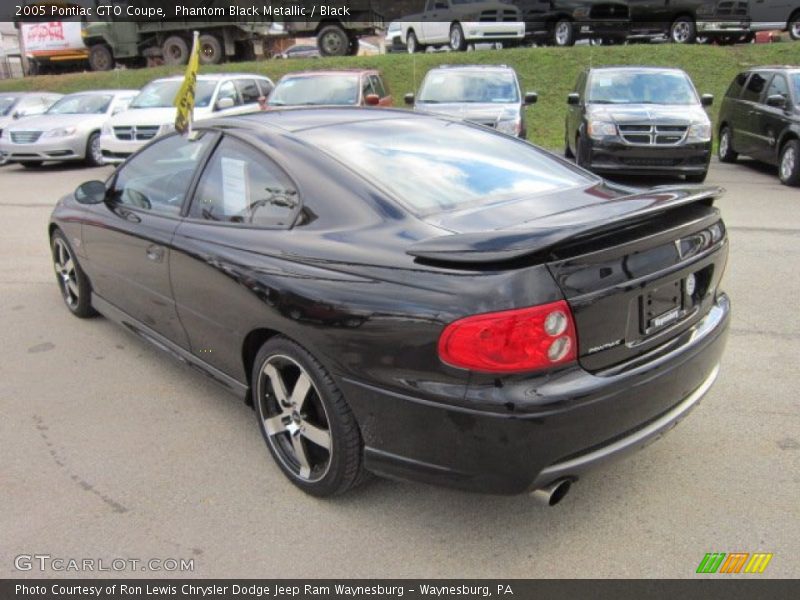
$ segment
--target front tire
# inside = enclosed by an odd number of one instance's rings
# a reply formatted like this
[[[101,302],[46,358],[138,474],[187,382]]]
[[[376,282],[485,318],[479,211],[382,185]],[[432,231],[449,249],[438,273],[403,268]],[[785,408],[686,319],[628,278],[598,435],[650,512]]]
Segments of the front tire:
[[[689,44],[694,43],[696,36],[696,25],[693,19],[687,16],[677,17],[670,27],[670,39],[673,43],[680,44]]]
[[[309,352],[288,338],[277,336],[265,343],[255,358],[252,375],[254,402],[260,429],[275,462],[293,484],[308,494],[323,497],[341,494],[356,486],[363,477],[362,454],[363,443],[355,417],[328,372]]]
[[[338,56],[346,56],[350,48],[350,40],[346,32],[338,25],[329,25],[322,28],[317,37],[317,44],[320,55],[325,57]]]
[[[111,50],[106,44],[95,44],[90,48],[89,55],[89,63],[91,71],[107,71],[113,69],[114,65],[114,58]]]
[[[88,166],[95,167],[100,166],[105,164],[100,145],[100,132],[94,132],[89,136],[85,153],[85,160]]]
[[[796,186],[800,185],[800,141],[795,139],[787,142],[783,147],[781,151],[779,165],[779,177],[782,184],[790,186]]]
[[[83,272],[73,251],[65,236],[60,230],[56,230],[51,237],[51,251],[57,282],[65,304],[70,312],[78,318],[90,318],[97,314],[91,305],[91,287],[87,277]]]
[[[575,148],[576,162],[577,166],[589,170],[588,163],[589,162],[586,155],[587,149],[585,148],[585,144],[582,137],[579,134],[576,138]]]
[[[790,35],[793,40],[800,40],[800,11],[793,14],[790,18],[787,24],[787,29]]]
[[[422,53],[425,51],[425,46],[419,43],[418,39],[414,31],[410,30],[407,36],[406,43],[407,51],[409,54]]]
[[[728,126],[724,126],[720,131],[718,152],[718,156],[721,162],[728,163],[735,163],[738,157],[738,153],[733,149],[732,140],[732,132]]]
[[[41,167],[43,163],[43,161],[39,160],[35,161],[20,161],[20,163],[24,168],[29,169],[37,169]]]
[[[553,27],[551,36],[553,45],[560,47],[569,47],[575,45],[575,36],[573,24],[570,20],[562,19],[557,21]]]
[[[467,42],[464,35],[462,26],[458,23],[451,25],[450,31],[449,44],[452,51],[464,52],[467,48]]]

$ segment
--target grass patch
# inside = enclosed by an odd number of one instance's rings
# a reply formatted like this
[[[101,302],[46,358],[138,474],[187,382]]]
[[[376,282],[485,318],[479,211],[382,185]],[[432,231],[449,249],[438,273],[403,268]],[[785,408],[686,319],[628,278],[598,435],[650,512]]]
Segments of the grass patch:
[[[538,91],[539,103],[528,109],[529,139],[540,145],[554,149],[563,147],[566,96],[572,88],[581,69],[593,65],[613,64],[674,66],[686,70],[693,80],[699,92],[715,94],[715,104],[711,112],[715,120],[723,94],[733,77],[745,67],[767,64],[797,64],[800,53],[800,43],[787,42],[772,44],[752,44],[724,47],[692,45],[650,44],[604,47],[583,46],[571,48],[530,48],[462,53],[435,53],[420,55],[395,54],[371,57],[355,57],[297,60],[274,60],[204,67],[202,72],[251,72],[269,75],[274,81],[287,72],[308,69],[331,68],[376,68],[382,71],[398,106],[402,106],[402,98],[405,93],[415,91],[427,70],[441,64],[505,64],[517,70],[524,91]],[[76,73],[0,81],[0,91],[25,90],[44,90],[66,93],[91,89],[114,88],[139,88],[154,78],[183,73],[183,68],[160,68],[121,70],[98,73]]]

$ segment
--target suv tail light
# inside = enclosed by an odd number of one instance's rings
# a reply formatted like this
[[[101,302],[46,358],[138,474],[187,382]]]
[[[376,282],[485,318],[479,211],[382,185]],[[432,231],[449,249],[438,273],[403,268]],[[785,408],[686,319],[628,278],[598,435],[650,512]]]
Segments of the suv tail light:
[[[577,354],[577,341],[573,317],[567,303],[563,300],[554,303],[520,309],[476,315],[457,320],[446,327],[439,339],[438,348],[439,357],[444,363],[456,367],[485,372],[517,372],[539,370],[575,361]]]

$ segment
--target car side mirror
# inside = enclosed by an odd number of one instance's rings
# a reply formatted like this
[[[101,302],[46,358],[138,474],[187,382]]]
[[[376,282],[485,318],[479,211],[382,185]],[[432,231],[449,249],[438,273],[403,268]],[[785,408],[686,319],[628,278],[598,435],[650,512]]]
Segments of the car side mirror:
[[[567,104],[570,105],[579,105],[580,101],[580,94],[578,93],[573,92],[573,93],[568,94],[567,100]]]
[[[92,204],[99,204],[105,201],[107,196],[107,192],[105,184],[102,181],[94,180],[83,183],[75,190],[74,195],[76,201],[81,204],[91,205]]]
[[[766,100],[766,104],[771,107],[780,108],[785,108],[787,104],[786,99],[783,95],[779,94],[769,95]]]
[[[229,97],[225,97],[220,99],[216,102],[215,109],[218,110],[223,110],[235,107],[235,103],[233,99]]]
[[[413,105],[415,101],[415,95],[411,93],[404,95],[404,101],[406,105]]]
[[[380,103],[380,97],[375,94],[367,94],[364,99],[367,106],[378,106]]]
[[[707,107],[709,107],[713,105],[714,100],[714,96],[711,94],[703,94],[701,97],[701,102],[702,106]]]
[[[527,92],[524,97],[524,104],[527,105],[532,105],[537,103],[538,99],[538,94],[535,92]]]

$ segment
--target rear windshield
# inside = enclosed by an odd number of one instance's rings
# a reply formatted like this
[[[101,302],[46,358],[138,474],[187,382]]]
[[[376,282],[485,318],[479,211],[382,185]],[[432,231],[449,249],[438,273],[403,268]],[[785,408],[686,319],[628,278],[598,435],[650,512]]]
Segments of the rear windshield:
[[[587,175],[528,144],[482,128],[436,118],[399,118],[308,130],[302,134],[309,141],[391,193],[414,214],[425,215],[534,195],[587,184],[593,180]]]
[[[174,106],[174,101],[184,80],[153,81],[143,88],[129,106],[130,109],[149,108],[168,108]],[[195,107],[209,107],[217,82],[205,80],[207,81],[197,81],[195,95]]]
[[[47,114],[103,114],[107,111],[114,95],[98,94],[81,94],[67,96],[61,99],[54,104],[47,110]]]
[[[507,71],[481,72],[452,72],[442,69],[430,72],[425,78],[419,94],[419,101],[425,103],[514,103],[519,102],[519,95],[517,82],[514,74]]]
[[[695,90],[687,75],[678,71],[599,70],[591,73],[588,85],[587,102],[602,104],[646,104],[691,105],[700,103]]]
[[[345,74],[341,75],[330,75],[286,77],[280,81],[270,96],[269,105],[274,106],[327,105],[356,105],[359,101],[359,76],[355,74]]]

